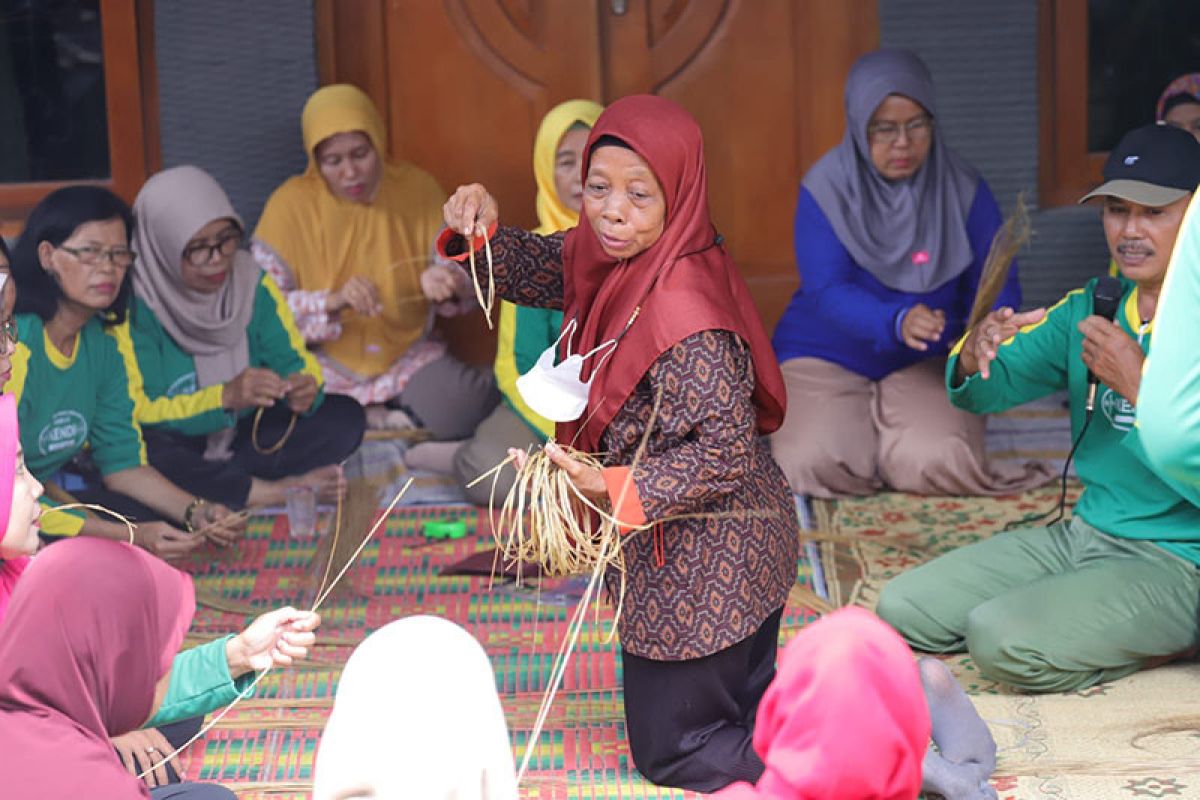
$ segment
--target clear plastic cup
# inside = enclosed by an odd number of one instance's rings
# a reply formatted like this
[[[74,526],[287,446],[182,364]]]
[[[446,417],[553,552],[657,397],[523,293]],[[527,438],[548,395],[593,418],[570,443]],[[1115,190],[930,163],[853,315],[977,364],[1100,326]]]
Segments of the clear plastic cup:
[[[314,538],[316,534],[317,507],[315,490],[310,486],[297,486],[286,489],[286,510],[289,526],[289,534],[291,538],[306,540]]]

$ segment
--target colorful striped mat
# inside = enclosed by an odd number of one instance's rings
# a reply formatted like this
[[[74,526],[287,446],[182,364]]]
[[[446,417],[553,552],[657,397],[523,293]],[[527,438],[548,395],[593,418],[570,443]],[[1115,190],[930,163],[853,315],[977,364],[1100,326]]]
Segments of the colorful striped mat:
[[[578,581],[548,581],[541,599],[532,589],[505,584],[489,588],[487,577],[442,577],[441,569],[492,545],[487,522],[470,506],[411,507],[393,513],[325,607],[319,645],[308,663],[268,675],[254,698],[237,705],[189,754],[187,770],[189,778],[224,783],[245,798],[306,797],[321,729],[330,709],[341,666],[355,645],[373,630],[394,619],[420,613],[441,615],[470,629],[490,655],[509,722],[515,755],[522,755],[573,605],[570,601]],[[619,648],[609,638],[611,610],[604,606],[597,617],[590,614],[522,788],[522,797],[561,800],[568,798],[691,798],[699,795],[656,787],[641,779],[630,762],[623,721]],[[199,598],[210,603],[199,608],[191,631],[192,642],[237,630],[258,609],[311,604],[317,579],[311,566],[316,543],[290,540],[283,518],[252,518],[246,538],[235,554],[208,553],[193,566]],[[467,523],[468,537],[458,540],[427,540],[421,533],[422,521],[458,517]],[[806,608],[788,606],[780,635],[786,640],[815,615]],[[808,566],[798,564],[798,582],[808,581]]]

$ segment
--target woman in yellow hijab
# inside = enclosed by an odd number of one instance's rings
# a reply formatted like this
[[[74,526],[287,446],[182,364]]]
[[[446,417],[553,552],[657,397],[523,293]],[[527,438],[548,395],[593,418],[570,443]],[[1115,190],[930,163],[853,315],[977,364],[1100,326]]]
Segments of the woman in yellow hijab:
[[[328,392],[352,396],[368,408],[368,422],[373,428],[411,421],[441,439],[464,439],[499,401],[491,375],[453,360],[432,328],[434,313],[446,316],[468,312],[474,304],[464,271],[434,259],[431,246],[441,226],[441,205],[446,195],[433,177],[411,163],[386,160],[386,130],[372,101],[355,86],[340,84],[320,88],[307,101],[301,119],[308,164],[304,173],[288,179],[269,198],[255,234],[252,252],[285,293],[301,331],[324,369]],[[389,413],[389,408],[404,410],[404,414]]]
[[[516,379],[533,366],[539,355],[558,338],[562,324],[562,311],[522,307],[503,301],[501,305],[496,358],[493,371],[504,401],[480,424],[473,437],[453,453],[453,472],[463,486],[505,459],[508,447],[523,449],[531,445],[539,445],[554,433],[554,424],[529,409],[516,388]],[[591,128],[604,108],[593,101],[577,99],[559,104],[544,117],[535,138],[533,162],[537,190],[536,207],[540,225],[535,231],[543,236],[576,227],[582,200],[582,173],[583,151]],[[487,480],[465,491],[470,501],[486,506],[492,485]],[[505,469],[496,486],[497,497],[507,495],[516,472]],[[436,448],[437,444],[421,445],[409,451],[409,463],[412,467],[423,449]]]

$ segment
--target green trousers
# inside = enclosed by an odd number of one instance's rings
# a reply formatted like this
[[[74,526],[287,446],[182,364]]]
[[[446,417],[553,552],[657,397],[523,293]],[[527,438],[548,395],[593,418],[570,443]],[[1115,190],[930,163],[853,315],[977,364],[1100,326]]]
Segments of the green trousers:
[[[1067,522],[997,534],[987,540],[955,550],[893,579],[882,589],[877,612],[917,650],[936,653],[968,651],[986,677],[1034,692],[1074,691],[1132,674],[1153,658],[1174,655],[1195,645],[1198,635],[1197,615],[1200,610],[1200,569],[1152,543],[1108,536],[1076,517]]]

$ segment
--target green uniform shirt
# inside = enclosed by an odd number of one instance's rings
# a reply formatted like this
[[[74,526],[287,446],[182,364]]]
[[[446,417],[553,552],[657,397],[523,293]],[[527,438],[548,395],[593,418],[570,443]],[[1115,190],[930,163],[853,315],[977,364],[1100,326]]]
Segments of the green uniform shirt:
[[[197,385],[194,357],[180,348],[144,301],[136,297],[132,301],[128,321],[114,330],[115,337],[132,340],[129,351],[136,357],[126,366],[135,386],[138,421],[145,426],[161,425],[186,435],[202,436],[236,424],[236,416],[222,408],[223,383],[199,389]],[[273,281],[264,273],[257,287],[253,310],[248,328],[250,366],[270,369],[285,377],[297,372],[312,375],[322,387],[323,377],[319,364],[306,348],[285,300]],[[316,411],[323,399],[323,387],[309,412]],[[248,409],[240,413],[246,415],[252,412]]]
[[[231,676],[225,651],[230,635],[178,653],[173,660],[170,678],[163,702],[154,716],[143,728],[157,727],[181,720],[204,715],[227,705],[240,695],[255,679],[255,672],[247,673],[235,681]]]
[[[126,354],[120,353],[121,343],[97,318],[90,319],[77,336],[71,356],[62,355],[50,342],[40,318],[34,314],[20,314],[15,317],[20,340],[12,359],[12,373],[3,390],[17,399],[22,445],[28,469],[41,481],[48,480],[85,446],[89,446],[94,462],[103,475],[146,464],[146,456],[140,428],[135,419],[135,404],[126,370]],[[74,535],[82,525],[82,515],[63,512],[42,517],[41,530],[54,535]]]
[[[533,367],[539,357],[559,337],[564,313],[557,310],[519,306],[502,300],[498,329],[497,352],[494,364],[495,377],[504,401],[533,431],[544,439],[554,435],[555,424],[534,412],[525,402],[516,387],[516,379]]]
[[[1090,525],[1112,536],[1151,541],[1195,563],[1200,563],[1200,509],[1191,503],[1172,480],[1163,476],[1149,464],[1142,449],[1133,406],[1109,387],[1099,384],[1094,417],[1075,454],[1075,469],[1085,488],[1074,512]],[[1001,345],[987,381],[977,373],[955,388],[954,381],[961,341],[953,350],[947,366],[947,382],[953,404],[975,414],[995,413],[1061,389],[1068,389],[1073,435],[1077,436],[1084,423],[1088,371],[1082,360],[1082,336],[1077,325],[1092,313],[1092,281],[1083,289],[1070,292],[1048,312],[1043,321],[1026,327]],[[1122,329],[1140,343],[1144,353],[1149,351],[1153,323],[1142,325],[1137,315],[1137,292],[1134,283],[1123,279],[1122,306],[1116,318]]]
[[[1156,341],[1153,357],[1148,359],[1139,391],[1137,414],[1139,433],[1151,463],[1164,474],[1177,481],[1192,503],[1200,504],[1200,350],[1196,342],[1197,320],[1200,316],[1200,199],[1193,199],[1181,226],[1155,315]]]

